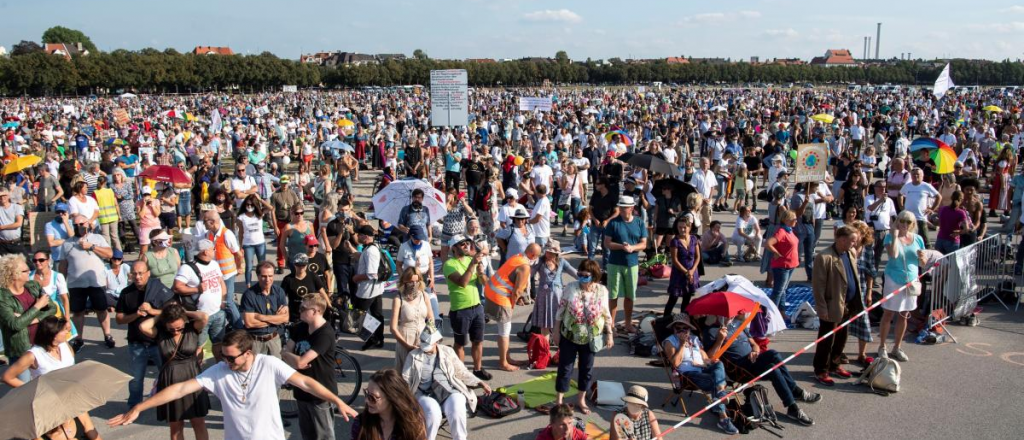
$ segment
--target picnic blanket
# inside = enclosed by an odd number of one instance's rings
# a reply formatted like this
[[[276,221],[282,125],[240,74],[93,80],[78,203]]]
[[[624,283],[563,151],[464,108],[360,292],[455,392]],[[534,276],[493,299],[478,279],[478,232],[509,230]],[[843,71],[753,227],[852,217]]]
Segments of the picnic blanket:
[[[786,299],[789,306],[779,309],[784,309],[783,313],[787,316],[793,316],[797,311],[803,302],[808,302],[813,306],[815,303],[811,287],[807,286],[798,286],[790,285],[787,290]],[[761,288],[770,298],[773,289],[762,287]],[[797,328],[791,323],[787,322],[788,328]]]
[[[498,388],[497,391],[513,398],[517,398],[517,393],[520,389],[524,391],[524,398],[527,408],[534,408],[547,403],[553,402],[557,396],[555,389],[555,380],[558,372],[551,372],[541,376],[516,385]],[[575,381],[570,381],[570,390],[564,394],[564,397],[570,397],[575,395],[579,392]]]

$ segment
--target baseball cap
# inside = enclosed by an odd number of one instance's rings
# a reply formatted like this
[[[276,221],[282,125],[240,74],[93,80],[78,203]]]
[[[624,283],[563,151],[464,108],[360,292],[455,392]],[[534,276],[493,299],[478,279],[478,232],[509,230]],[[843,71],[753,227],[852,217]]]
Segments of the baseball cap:
[[[319,242],[315,235],[309,234],[310,235],[306,235],[304,241],[307,246],[312,246],[319,245]]]
[[[165,231],[164,231],[152,238],[152,240],[170,240],[172,237]]]
[[[198,250],[201,251],[212,249],[215,247],[213,242],[207,239],[203,239],[198,242]]]
[[[409,236],[414,239],[419,240],[423,240],[427,239],[427,235],[424,229],[421,225],[412,225],[409,229]]]
[[[298,253],[293,257],[292,262],[295,265],[308,265],[309,261],[308,255],[304,253]]]
[[[55,211],[58,212],[67,212],[69,211],[69,207],[67,203],[63,202],[57,202],[55,206]]]
[[[509,189],[505,191],[505,199],[513,198],[518,199],[519,195],[517,190],[515,189]]]
[[[290,176],[286,175],[282,176],[281,175],[280,182],[283,183],[289,183],[291,179],[290,180]]]
[[[123,251],[120,249],[116,249],[116,248],[112,250],[112,255],[111,259],[123,260]]]

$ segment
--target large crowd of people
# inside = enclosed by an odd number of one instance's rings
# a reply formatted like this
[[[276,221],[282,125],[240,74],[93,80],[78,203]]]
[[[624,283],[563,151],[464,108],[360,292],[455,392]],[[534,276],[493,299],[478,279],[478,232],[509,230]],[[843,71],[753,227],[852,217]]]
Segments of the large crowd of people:
[[[772,298],[785,312],[787,289],[797,279],[811,285],[823,336],[879,298],[918,279],[926,248],[948,254],[993,234],[1019,234],[1024,183],[1019,161],[1024,141],[1020,96],[995,91],[951,92],[941,99],[912,90],[870,93],[831,89],[571,89],[473,90],[467,126],[431,127],[428,95],[400,89],[244,95],[2,99],[4,181],[0,197],[0,331],[8,366],[2,380],[12,388],[71,363],[81,350],[127,351],[131,377],[126,412],[108,423],[127,424],[151,407],[180,439],[187,421],[198,438],[209,438],[204,420],[214,395],[224,412],[224,438],[284,438],[285,423],[278,415],[278,388],[290,383],[298,403],[302,439],[335,438],[333,413],[353,418],[352,439],[434,439],[444,418],[454,439],[470,438],[467,416],[477,407],[476,389],[492,392],[482,348],[490,333],[498,346],[497,370],[514,371],[528,364],[510,354],[513,309],[527,306],[534,331],[558,350],[555,408],[538,438],[585,439],[573,421],[574,411],[586,415],[595,358],[641,326],[633,317],[637,297],[663,296],[671,335],[659,342],[671,367],[714,397],[727,395],[726,362],[758,375],[783,359],[734,317],[689,316],[683,313],[704,282],[707,265],[748,265],[763,273]],[[866,316],[822,341],[814,357],[814,380],[827,387],[851,376],[847,363],[869,364],[875,355],[908,361],[902,346],[910,313],[922,307],[912,287],[886,302],[877,334]],[[382,322],[363,342],[362,351],[395,343],[395,366],[372,374],[359,413],[338,399],[333,369],[339,310],[358,309]],[[815,422],[799,405],[823,399],[798,384],[784,366],[767,375],[791,419],[806,426]],[[612,438],[651,438],[661,434],[642,387],[632,387],[623,401],[631,432],[617,431]],[[805,142],[828,145],[827,177],[818,182],[795,182],[794,150]],[[393,222],[384,221],[369,197],[406,178],[419,182]],[[641,288],[641,265],[661,254],[672,271],[666,292]],[[910,144],[917,138],[935,138],[956,152],[952,172]],[[552,95],[551,111],[519,111],[519,96]],[[104,346],[85,343],[86,316],[97,318]],[[98,438],[87,413],[54,430],[77,427]],[[720,429],[730,434],[738,432],[722,406],[714,409]],[[158,372],[154,395],[145,399],[144,379],[151,366]],[[576,368],[579,394],[574,404],[562,402]],[[855,360],[843,353],[848,333],[861,342]],[[124,342],[111,334],[110,313],[128,332]],[[373,180],[372,194],[355,194],[353,182]],[[32,217],[43,238],[27,246]],[[830,222],[835,226],[833,243],[820,242]],[[208,340],[215,364],[201,363]],[[1016,271],[1024,267],[1024,246],[1016,253]],[[391,316],[384,316],[384,296],[391,296]],[[726,340],[732,341],[720,358],[712,357]],[[391,274],[398,293],[385,292]],[[716,220],[734,213],[736,222]],[[563,249],[580,254],[573,262]]]

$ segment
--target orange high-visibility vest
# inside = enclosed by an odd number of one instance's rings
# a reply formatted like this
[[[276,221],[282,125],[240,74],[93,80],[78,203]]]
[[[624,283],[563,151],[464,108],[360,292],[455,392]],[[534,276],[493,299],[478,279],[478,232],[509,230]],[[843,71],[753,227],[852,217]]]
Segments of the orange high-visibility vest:
[[[225,233],[227,229],[223,225],[216,235],[208,232],[208,238],[215,243],[215,257],[220,267],[222,273],[225,277],[237,274],[237,268],[235,264],[234,254],[230,250],[226,244]]]
[[[517,254],[506,261],[493,276],[490,277],[485,287],[485,296],[487,300],[504,307],[512,307],[511,296],[514,290],[513,284],[510,279],[510,275],[521,266],[530,264],[528,259],[523,254]]]

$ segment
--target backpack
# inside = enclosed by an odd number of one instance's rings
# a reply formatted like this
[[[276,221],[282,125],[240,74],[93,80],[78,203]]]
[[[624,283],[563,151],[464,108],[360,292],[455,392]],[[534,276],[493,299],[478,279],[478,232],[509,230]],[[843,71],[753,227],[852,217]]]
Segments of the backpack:
[[[654,334],[641,331],[633,335],[629,340],[629,344],[630,352],[635,355],[641,357],[649,357],[655,354],[655,348],[658,345]]]
[[[898,392],[901,373],[899,362],[887,357],[878,357],[861,373],[861,377],[857,381],[858,384],[864,384],[869,386],[874,393],[884,396],[888,396],[892,392]]]
[[[502,418],[506,416],[520,412],[522,409],[518,404],[515,398],[499,392],[493,392],[480,398],[478,405],[478,411],[492,418]]]
[[[527,348],[529,365],[531,369],[546,369],[551,361],[550,344],[547,337],[538,333],[531,333],[529,337]]]
[[[394,259],[391,255],[389,251],[376,244],[372,244],[369,246],[377,247],[381,255],[377,270],[377,282],[385,282],[391,279],[396,272],[396,264]]]
[[[474,200],[472,200],[472,206],[475,210],[484,211],[490,211],[493,189],[489,182],[485,182],[483,185],[475,194]]]
[[[177,302],[187,311],[193,312],[198,310],[198,305],[199,297],[203,294],[202,281],[202,274],[196,262],[192,261],[184,264],[191,268],[199,279],[198,292],[192,295],[183,295],[175,293],[172,299]]]
[[[745,401],[740,407],[740,412],[743,420],[738,424],[735,423],[738,429],[744,429],[739,427],[744,425],[748,432],[761,428],[781,438],[781,435],[769,429],[769,426],[778,429],[784,429],[784,427],[778,423],[778,417],[773,407],[770,402],[767,389],[762,385],[756,384],[744,391]],[[740,417],[734,414],[734,419]]]

